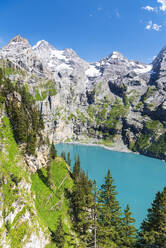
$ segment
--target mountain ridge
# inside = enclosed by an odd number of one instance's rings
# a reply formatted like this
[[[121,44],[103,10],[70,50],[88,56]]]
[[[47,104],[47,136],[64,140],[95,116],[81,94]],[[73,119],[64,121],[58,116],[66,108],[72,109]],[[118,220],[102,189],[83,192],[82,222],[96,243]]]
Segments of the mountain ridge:
[[[45,135],[55,142],[76,142],[105,144],[114,148],[125,146],[129,149],[147,155],[165,159],[166,157],[165,151],[158,152],[154,151],[153,145],[161,142],[158,140],[165,132],[166,119],[165,117],[166,93],[165,78],[166,80],[165,48],[163,48],[152,64],[148,65],[138,61],[126,59],[121,53],[115,51],[106,57],[94,63],[89,63],[82,59],[71,49],[58,50],[51,45],[46,41],[40,41],[35,45],[30,47],[28,41],[20,36],[16,36],[9,44],[0,50],[0,57],[2,65],[7,63],[9,67],[13,67],[14,71],[7,76],[14,81],[20,81],[28,86],[29,90],[33,94],[37,101],[38,107],[44,117],[45,127]],[[155,121],[159,121],[160,129],[156,126]],[[155,125],[155,137],[152,131]],[[149,122],[152,129],[147,129]],[[22,71],[18,73],[17,68]]]

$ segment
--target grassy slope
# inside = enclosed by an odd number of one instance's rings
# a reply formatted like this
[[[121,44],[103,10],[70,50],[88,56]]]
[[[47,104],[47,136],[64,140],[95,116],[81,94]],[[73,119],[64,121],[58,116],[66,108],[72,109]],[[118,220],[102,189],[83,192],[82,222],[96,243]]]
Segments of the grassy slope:
[[[35,231],[35,221],[37,217],[33,217],[33,201],[29,193],[25,191],[24,187],[20,188],[19,182],[21,182],[23,186],[24,182],[29,185],[30,179],[28,175],[28,172],[21,153],[13,137],[12,129],[11,128],[10,123],[7,117],[2,117],[4,118],[0,118],[0,185],[1,183],[0,192],[3,194],[4,198],[0,207],[0,211],[2,211],[3,225],[0,230],[0,236],[1,242],[5,233],[7,233],[7,238],[11,248],[16,248],[22,247],[23,243],[22,240],[29,236],[32,231]],[[30,230],[28,223],[25,221],[20,222],[20,218],[24,215],[26,211],[32,214],[31,217],[35,218],[34,223],[34,230]],[[19,200],[22,200],[19,204],[21,209],[17,214],[14,219],[12,223],[4,219],[11,213],[15,213],[15,209],[12,204],[15,203]]]
[[[32,190],[36,197],[35,203],[38,214],[40,218],[49,229],[54,232],[56,229],[56,225],[59,214],[62,216],[64,231],[69,234],[72,233],[72,225],[70,219],[69,212],[68,214],[69,208],[69,203],[65,195],[65,189],[72,190],[73,182],[68,172],[66,163],[60,158],[56,158],[51,165],[51,172],[50,170],[52,184],[49,187],[47,179],[48,177],[46,168],[41,168],[40,172],[36,173],[31,176],[32,182]],[[56,247],[53,242],[46,247]],[[66,243],[66,247],[68,247]]]
[[[43,226],[47,226],[51,231],[55,231],[58,217],[60,214],[62,217],[65,232],[68,234],[73,234],[72,230],[72,226],[69,214],[69,204],[68,200],[65,196],[65,189],[72,190],[73,182],[71,178],[67,169],[67,165],[62,158],[57,158],[52,162],[50,171],[51,177],[52,185],[48,187],[47,176],[47,172],[46,168],[42,168],[40,172],[31,175],[32,185],[31,189],[35,196],[35,204],[38,214],[37,218],[39,223]],[[23,160],[22,156],[16,143],[14,139],[10,123],[7,117],[4,117],[0,126],[0,142],[1,146],[0,155],[0,181],[4,178],[8,181],[5,185],[2,181],[2,191],[4,195],[4,200],[3,211],[4,219],[12,211],[14,211],[12,203],[17,201],[20,196],[17,188],[14,181],[11,179],[11,175],[13,175],[15,180],[19,182],[21,179],[25,179],[26,183],[30,183],[28,172]],[[20,217],[25,213],[26,209],[30,211],[32,201],[25,192],[21,192],[24,194],[24,199],[23,199],[25,206],[19,213],[15,218],[12,224],[8,223],[0,229],[0,238],[2,234],[3,236],[4,230],[8,229],[8,233],[11,247],[22,247],[22,241],[25,235],[30,235],[30,230],[28,230],[28,224],[23,222],[22,224],[17,227],[16,223],[18,222]],[[56,245],[52,242],[46,247],[56,247]],[[65,247],[68,247],[67,243]],[[70,237],[67,238],[69,241]]]

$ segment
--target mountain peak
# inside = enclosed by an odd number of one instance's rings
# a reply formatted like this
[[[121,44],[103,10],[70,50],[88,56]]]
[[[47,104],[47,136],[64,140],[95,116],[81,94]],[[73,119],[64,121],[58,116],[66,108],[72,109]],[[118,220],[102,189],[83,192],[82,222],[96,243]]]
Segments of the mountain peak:
[[[25,42],[23,43],[29,44],[28,40],[22,37],[21,36],[20,34],[11,39],[9,43],[14,43],[12,42],[16,43]]]
[[[121,53],[117,51],[113,51],[110,55],[109,58],[113,59],[124,58],[124,57]]]
[[[51,45],[50,44],[50,43],[44,40],[40,40],[42,41],[39,41],[36,43],[37,44],[33,46],[33,49],[44,48],[52,48],[53,50],[53,46]]]

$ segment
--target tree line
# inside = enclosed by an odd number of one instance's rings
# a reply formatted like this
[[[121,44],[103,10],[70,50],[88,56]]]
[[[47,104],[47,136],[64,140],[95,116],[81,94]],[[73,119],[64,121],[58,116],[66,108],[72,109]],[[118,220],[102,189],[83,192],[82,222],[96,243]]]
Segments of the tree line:
[[[14,83],[4,76],[4,72],[0,67],[0,105],[2,104],[4,105],[12,127],[15,140],[19,144],[25,144],[25,152],[30,155],[35,155],[35,151],[39,141],[41,145],[44,142],[42,135],[42,131],[44,128],[44,124],[43,119],[41,114],[35,105],[35,100],[29,92],[27,87],[18,81]]]

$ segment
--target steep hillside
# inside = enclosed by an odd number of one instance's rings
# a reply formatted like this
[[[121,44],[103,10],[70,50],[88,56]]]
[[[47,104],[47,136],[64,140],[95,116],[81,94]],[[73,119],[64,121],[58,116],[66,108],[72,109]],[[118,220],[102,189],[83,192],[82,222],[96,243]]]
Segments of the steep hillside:
[[[0,70],[0,194],[1,198],[0,205],[0,247],[7,248],[33,248],[56,247],[55,242],[52,242],[52,235],[56,232],[58,216],[62,216],[63,227],[66,233],[69,237],[66,240],[66,248],[68,240],[69,242],[71,234],[77,238],[76,234],[72,231],[72,225],[69,213],[69,203],[65,190],[72,191],[73,181],[70,175],[70,170],[66,163],[63,159],[59,158],[53,161],[54,154],[51,153],[49,145],[43,135],[44,126],[42,121],[42,117],[35,106],[35,101],[32,96],[28,91],[25,86],[12,82],[5,77],[6,71]]]
[[[34,197],[31,192],[31,181],[27,165],[26,165],[23,157],[13,137],[13,135],[9,120],[1,111],[0,122],[0,148],[0,185],[1,202],[0,211],[0,247],[32,247],[32,243],[34,247],[44,247],[49,241],[49,233],[47,229],[44,225],[40,223],[35,206],[34,201]]]

